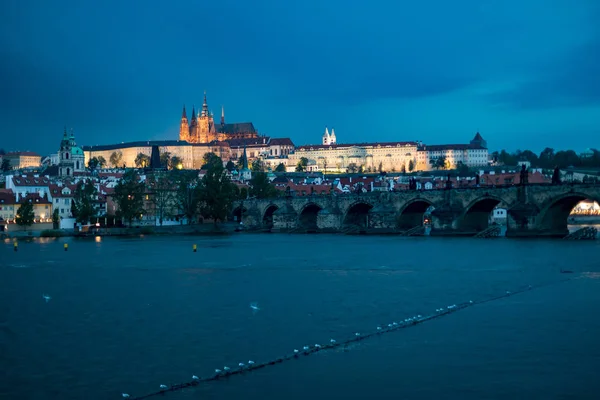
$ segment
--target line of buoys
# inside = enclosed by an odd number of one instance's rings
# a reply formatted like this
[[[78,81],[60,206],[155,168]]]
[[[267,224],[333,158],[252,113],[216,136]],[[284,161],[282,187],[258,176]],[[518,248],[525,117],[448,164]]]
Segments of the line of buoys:
[[[17,252],[18,250],[18,242],[16,241],[14,241],[13,244],[14,251]]]
[[[351,343],[361,341],[371,337],[409,327],[431,320],[445,316],[468,307],[497,300],[539,288],[573,280],[572,278],[540,285],[534,287],[530,285],[525,288],[514,291],[506,291],[504,294],[477,301],[471,301],[451,305],[436,309],[434,313],[426,316],[418,315],[400,320],[400,322],[392,322],[383,326],[377,326],[375,330],[365,333],[356,332],[349,339],[338,341],[331,338],[327,344],[316,344],[312,346],[303,346],[302,350],[294,349],[291,353],[265,362],[257,363],[250,361],[245,364],[240,362],[237,368],[224,367],[223,369],[216,369],[215,372],[204,377],[193,375],[191,381],[172,385],[168,387],[165,385],[159,385],[160,390],[133,398],[135,400],[140,400],[190,387],[197,386],[203,383],[217,380],[221,378],[237,375],[274,365],[301,357],[310,355],[319,352],[346,346]],[[123,393],[121,397],[130,398],[129,394]]]
[[[63,248],[64,246],[64,251],[68,251],[68,243],[64,243]]]
[[[193,247],[193,252],[197,252],[197,245],[195,244],[193,244],[192,249]]]

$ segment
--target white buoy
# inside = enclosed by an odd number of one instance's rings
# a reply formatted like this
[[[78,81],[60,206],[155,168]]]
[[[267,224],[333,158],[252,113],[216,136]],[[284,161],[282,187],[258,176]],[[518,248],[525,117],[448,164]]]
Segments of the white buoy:
[[[193,375],[192,378],[194,380],[199,380],[199,377],[195,375]]]
[[[255,362],[251,360],[249,360],[248,363],[248,365],[252,365],[256,363]]]
[[[167,389],[167,386],[163,384],[161,384],[160,387],[160,389]]]
[[[245,364],[240,362],[238,365],[240,366],[238,367],[244,367],[245,365]]]
[[[307,351],[308,349],[309,351],[309,346],[303,346],[303,350]]]
[[[330,343],[335,344],[336,342],[336,340],[332,339],[331,338]]]
[[[378,325],[377,330],[381,330],[383,329],[379,326]]]
[[[360,336],[360,333],[357,332],[356,334],[355,332],[355,336],[358,336],[356,337]]]
[[[230,371],[230,368],[226,366],[224,367],[224,371]]]
[[[122,393],[122,397],[125,398],[129,398],[130,396],[130,395],[126,393]]]
[[[215,373],[220,374],[222,371],[219,369],[215,369]]]
[[[293,351],[294,353],[298,353],[300,352],[296,349],[294,349]]]

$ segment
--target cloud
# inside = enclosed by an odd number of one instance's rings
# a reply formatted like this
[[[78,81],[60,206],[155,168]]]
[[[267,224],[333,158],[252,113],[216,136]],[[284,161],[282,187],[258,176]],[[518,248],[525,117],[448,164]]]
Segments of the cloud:
[[[600,46],[600,39],[577,47],[566,58],[556,59],[539,69],[539,76],[517,85],[514,89],[497,92],[488,97],[491,102],[508,108],[525,110],[564,107],[586,106],[600,103]]]

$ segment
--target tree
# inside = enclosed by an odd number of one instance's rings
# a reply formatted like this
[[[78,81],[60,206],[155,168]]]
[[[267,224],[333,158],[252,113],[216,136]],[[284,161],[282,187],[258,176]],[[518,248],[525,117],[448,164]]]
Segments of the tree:
[[[160,160],[161,166],[167,169],[170,169],[171,167],[171,153],[167,151],[164,151],[160,153]]]
[[[401,172],[402,174],[406,174],[406,165],[403,164],[401,168]]]
[[[178,156],[172,156],[170,160],[171,169],[183,169],[183,160]]]
[[[99,163],[99,162],[98,158],[94,157],[88,160],[88,168],[92,171],[93,171],[98,167]]]
[[[186,216],[189,225],[195,220],[199,210],[199,206],[200,196],[199,192],[200,188],[198,174],[194,171],[185,170],[181,171],[173,171],[173,180],[176,187],[175,198],[175,202],[182,214]]]
[[[267,173],[260,171],[255,173],[254,173],[252,177],[249,182],[250,186],[249,195],[261,199],[268,198],[277,197],[278,191],[271,183],[268,178]]]
[[[540,154],[539,159],[540,167],[545,168],[553,168],[554,166],[554,149],[546,147]]]
[[[357,167],[356,163],[350,163],[347,167],[347,172],[350,173],[357,173],[358,171],[358,165]]]
[[[75,190],[72,205],[72,213],[78,222],[85,224],[89,223],[90,219],[96,216],[96,211],[93,206],[93,202],[97,197],[97,190],[94,184],[90,181],[84,182],[80,180]]]
[[[252,163],[251,167],[251,171],[256,172],[260,172],[264,171],[264,167],[262,162],[261,160],[257,158]]]
[[[457,174],[460,176],[466,176],[470,175],[470,171],[469,167],[465,164],[463,162],[459,161],[456,166]]]
[[[107,164],[105,158],[102,156],[98,156],[97,158],[98,162],[98,166],[101,168],[104,168]]]
[[[144,212],[143,204],[144,205],[145,184],[140,179],[135,170],[130,169],[126,171],[122,178],[115,187],[113,197],[118,207],[118,215],[126,221],[127,221],[130,227],[134,219],[139,219]]]
[[[223,166],[223,162],[222,159],[213,152],[210,152],[203,155],[203,163],[201,167],[201,169],[208,169],[212,166]]]
[[[238,199],[243,200],[248,198],[249,192],[248,194],[248,189],[245,187],[243,187],[239,189]]]
[[[114,151],[111,155],[109,159],[110,163],[114,166],[112,167],[116,167],[120,166],[122,161],[123,155],[121,151]]]
[[[446,164],[448,164],[445,156],[441,156],[436,159],[435,160],[433,166],[437,169],[446,169],[448,165]]]
[[[217,166],[215,165],[208,169],[206,174],[202,178],[200,186],[200,210],[203,217],[213,219],[215,226],[219,222],[226,221],[230,211],[232,202],[235,198],[236,192],[235,186],[230,180],[223,166]]]
[[[30,226],[33,224],[35,217],[34,209],[33,208],[33,204],[27,200],[24,200],[17,211],[16,216],[16,222],[19,226],[26,227]]]
[[[239,157],[237,162],[237,166],[238,170],[241,170],[246,162],[246,157],[242,154],[243,155]]]
[[[411,160],[413,159],[409,160],[408,169],[409,172],[413,172],[415,168],[415,165],[413,160]]]
[[[167,174],[159,174],[157,175],[150,175],[148,178],[148,187],[155,212],[155,217],[158,218],[159,225],[162,226],[165,218],[172,215],[173,208],[176,202],[175,195],[175,188],[172,181]]]
[[[144,168],[149,166],[150,164],[150,157],[147,155],[143,153],[138,153],[134,161],[136,167],[140,168]]]
[[[60,221],[61,219],[59,214],[59,210],[58,208],[54,209],[52,216],[53,228],[54,229],[59,229],[60,225]]]
[[[4,157],[0,166],[0,170],[1,170],[4,172],[6,172],[10,170],[11,169],[11,165],[9,160],[5,158]]]
[[[230,172],[234,171],[236,168],[235,164],[230,160],[229,160],[226,165],[226,169]]]
[[[301,157],[297,164],[296,168],[296,172],[301,172],[305,171],[307,166],[308,166],[308,159],[305,157]]]
[[[286,172],[286,167],[283,163],[279,163],[275,169],[275,172]]]
[[[383,165],[381,161],[378,166],[378,171],[379,173],[383,172]]]

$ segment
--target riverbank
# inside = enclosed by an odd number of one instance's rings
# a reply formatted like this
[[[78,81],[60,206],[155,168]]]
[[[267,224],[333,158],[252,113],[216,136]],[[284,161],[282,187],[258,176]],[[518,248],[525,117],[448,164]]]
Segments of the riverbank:
[[[71,237],[122,236],[157,235],[207,235],[211,236],[216,235],[227,235],[235,232],[239,224],[233,223],[226,223],[217,225],[211,224],[189,225],[163,226],[141,226],[121,228],[100,228],[91,232],[77,232],[73,229],[55,229],[26,231],[0,232],[0,238],[4,239],[36,237]]]

